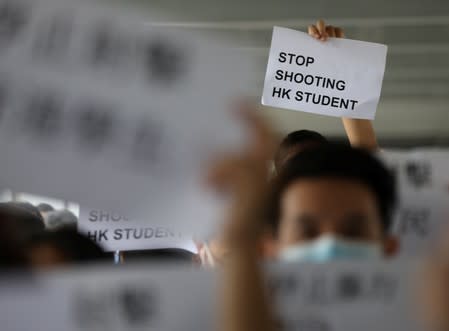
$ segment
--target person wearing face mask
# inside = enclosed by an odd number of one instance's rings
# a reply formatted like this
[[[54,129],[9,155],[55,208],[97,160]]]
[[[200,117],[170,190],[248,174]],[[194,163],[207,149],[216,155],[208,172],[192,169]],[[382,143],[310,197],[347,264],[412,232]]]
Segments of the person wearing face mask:
[[[323,262],[348,259],[370,260],[394,254],[398,248],[397,240],[388,234],[392,212],[396,201],[395,179],[385,166],[365,150],[329,144],[301,152],[286,163],[279,175],[270,183],[266,179],[266,163],[277,142],[271,129],[254,111],[248,111],[244,117],[252,137],[251,142],[242,153],[225,157],[212,166],[209,172],[209,184],[219,192],[228,192],[230,196],[223,236],[228,247],[232,247],[221,268],[219,323],[221,331],[245,331],[250,330],[271,331],[278,330],[272,300],[266,287],[266,276],[260,262],[260,251],[261,241],[269,255],[284,261],[316,261]]]
[[[396,203],[396,190],[394,177],[381,162],[365,150],[335,145],[328,143],[304,151],[293,157],[283,166],[282,170],[273,180],[267,224],[267,230],[261,237],[262,254],[264,258],[271,259],[275,258],[286,262],[325,262],[350,259],[377,259],[394,256],[399,249],[398,239],[390,235],[391,216]],[[204,253],[203,265],[216,266],[217,257],[225,254],[213,254],[209,247],[203,247],[200,252]],[[212,260],[214,264],[204,263]],[[222,245],[218,247],[229,247],[229,245]]]
[[[335,146],[330,144],[302,152],[289,160],[272,184],[268,222],[268,233],[265,237],[264,242],[266,256],[287,262],[325,262],[350,259],[367,260],[392,256],[398,251],[398,240],[389,234],[392,213],[396,200],[396,191],[394,178],[382,163],[366,151],[343,146]]]

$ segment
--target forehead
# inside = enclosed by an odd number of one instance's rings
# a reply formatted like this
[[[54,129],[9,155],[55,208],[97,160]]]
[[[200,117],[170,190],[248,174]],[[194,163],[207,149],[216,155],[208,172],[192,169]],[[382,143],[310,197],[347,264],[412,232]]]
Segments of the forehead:
[[[359,181],[353,179],[335,178],[330,177],[328,178],[314,178],[300,179],[293,182],[287,187],[281,197],[281,206],[283,210],[288,209],[316,211],[322,213],[329,212],[334,213],[339,211],[352,210],[364,211],[378,208],[377,201],[375,195],[368,186]]]

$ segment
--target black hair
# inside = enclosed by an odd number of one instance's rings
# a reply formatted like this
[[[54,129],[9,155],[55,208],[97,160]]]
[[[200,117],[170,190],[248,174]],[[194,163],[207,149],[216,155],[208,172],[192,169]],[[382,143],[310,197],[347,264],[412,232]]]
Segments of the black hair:
[[[29,260],[26,251],[27,244],[32,237],[36,235],[44,232],[44,223],[42,217],[37,209],[29,203],[23,202],[8,202],[4,203],[0,203],[0,269],[25,267],[29,265]]]
[[[4,220],[4,221],[8,220],[12,222],[14,227],[21,233],[22,240],[24,241],[28,240],[32,236],[33,236],[44,231],[45,227],[44,221],[39,211],[32,204],[25,202],[8,202],[4,203],[0,203],[0,219]]]
[[[43,212],[45,213],[50,212],[55,210],[50,204],[44,203],[39,203],[41,204],[37,205],[37,209],[42,213]]]
[[[276,178],[273,179],[271,195],[269,201],[268,222],[272,230],[277,233],[280,215],[280,202],[282,195],[289,186],[296,180],[306,178],[340,178],[354,180],[358,181],[366,185],[376,196],[380,215],[382,219],[382,226],[385,233],[390,229],[392,213],[396,203],[396,190],[395,179],[392,173],[375,157],[367,151],[339,145],[327,144],[326,145],[307,150],[300,153],[289,160],[282,169]]]
[[[50,245],[62,253],[69,263],[101,262],[107,258],[107,255],[100,246],[87,237],[71,229],[61,229],[61,230],[45,232],[35,236],[30,240],[29,249],[32,249],[41,245]]]
[[[281,169],[283,164],[286,162],[286,158],[289,157],[290,151],[299,148],[302,150],[328,143],[328,140],[318,132],[307,130],[299,130],[290,133],[283,139],[276,153],[274,160],[275,165],[277,172]]]
[[[29,260],[26,251],[25,241],[23,239],[21,231],[18,228],[13,220],[0,218],[0,271],[8,270],[14,268],[23,268],[29,266]]]

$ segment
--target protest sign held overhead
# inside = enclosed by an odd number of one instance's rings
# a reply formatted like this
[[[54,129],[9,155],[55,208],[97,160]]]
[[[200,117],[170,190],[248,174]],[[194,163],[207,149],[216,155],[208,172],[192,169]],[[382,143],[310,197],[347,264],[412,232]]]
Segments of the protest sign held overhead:
[[[366,119],[374,119],[380,96],[386,61],[387,47],[384,45],[352,40],[332,38],[325,43],[319,42],[305,33],[281,27],[274,27],[262,99],[263,105],[313,113],[330,116]]]
[[[0,72],[2,77],[0,83],[0,151],[2,158],[0,181],[6,188],[78,202],[84,206],[96,207],[126,215],[131,218],[155,220],[157,226],[183,223],[191,231],[214,226],[213,211],[204,211],[212,206],[203,200],[202,169],[220,150],[238,147],[244,140],[244,135],[231,109],[234,99],[244,95],[251,79],[250,61],[228,44],[222,46],[219,41],[189,32],[155,26],[132,13],[118,15],[114,10],[82,1],[37,0],[33,1],[0,0],[1,19],[6,24],[18,23],[6,29],[10,34],[1,34]]]

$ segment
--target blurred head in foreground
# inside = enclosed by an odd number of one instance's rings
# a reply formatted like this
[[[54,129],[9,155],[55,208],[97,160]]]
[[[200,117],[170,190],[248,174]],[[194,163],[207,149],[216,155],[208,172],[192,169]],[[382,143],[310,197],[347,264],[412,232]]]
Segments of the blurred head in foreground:
[[[101,262],[105,260],[107,256],[99,246],[91,240],[71,229],[61,229],[51,232],[46,232],[33,237],[28,246],[28,252],[32,266],[36,268],[44,268],[74,264],[81,264],[95,262]]]
[[[0,271],[4,271],[5,269],[18,268],[22,268],[27,266],[29,261],[28,260],[26,252],[26,247],[19,229],[14,223],[9,220],[0,217]]]
[[[282,167],[286,164],[287,161],[299,153],[307,149],[323,145],[328,143],[327,139],[323,136],[317,132],[308,130],[299,130],[290,133],[283,139],[276,153],[274,160],[275,168],[277,172],[281,171]]]
[[[265,248],[269,255],[277,257],[281,260],[293,262],[299,261],[322,262],[346,259],[370,259],[393,255],[398,248],[397,240],[389,235],[392,211],[395,205],[396,195],[394,178],[382,163],[367,152],[347,147],[327,144],[303,151],[292,158],[285,164],[273,183],[268,219],[269,233]]]
[[[29,203],[25,202],[9,202],[5,203],[0,203],[0,218],[13,222],[20,230],[22,236],[25,241],[32,236],[38,233],[43,232],[45,228],[44,221],[38,209]]]
[[[26,267],[29,261],[26,252],[26,247],[33,236],[40,234],[44,232],[44,222],[37,208],[28,203],[18,202],[10,202],[6,203],[0,203],[0,269]]]

